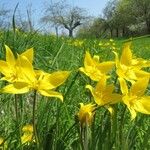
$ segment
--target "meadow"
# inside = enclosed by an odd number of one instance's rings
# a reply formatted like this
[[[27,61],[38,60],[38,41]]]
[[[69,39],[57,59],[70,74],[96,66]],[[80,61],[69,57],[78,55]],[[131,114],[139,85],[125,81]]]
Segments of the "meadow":
[[[115,65],[112,67],[106,65],[102,66],[102,71],[105,72],[110,67],[108,74],[110,76],[104,76],[100,81],[91,79],[90,75],[85,74],[83,70],[84,65],[91,62],[85,62],[85,57],[91,57],[90,59],[97,63],[97,61],[104,62],[110,61],[116,63],[117,53],[120,59],[125,43],[131,42],[132,57],[141,65],[138,67],[148,74],[150,71],[150,61],[150,38],[149,36],[126,39],[73,39],[65,37],[57,37],[53,35],[34,33],[25,33],[17,31],[0,31],[0,60],[4,60],[8,61],[12,58],[6,58],[6,50],[8,47],[13,51],[15,57],[20,59],[21,68],[25,69],[21,66],[31,65],[26,58],[18,56],[28,49],[33,48],[33,60],[32,64],[35,70],[39,69],[51,74],[51,73],[59,71],[68,71],[66,77],[62,77],[60,83],[57,83],[57,75],[51,79],[53,84],[55,85],[54,90],[62,94],[63,98],[55,93],[53,96],[44,96],[35,89],[25,93],[17,93],[13,94],[11,90],[7,92],[8,89],[2,89],[10,83],[14,83],[13,81],[3,80],[0,81],[1,92],[0,97],[0,148],[6,150],[29,150],[33,149],[46,150],[100,150],[146,150],[150,149],[150,118],[148,114],[150,114],[150,101],[147,102],[147,107],[143,104],[139,109],[141,110],[135,109],[136,115],[128,110],[128,104],[123,103],[122,100],[114,102],[109,99],[108,103],[100,104],[91,89],[97,85],[97,81],[100,85],[98,89],[105,88],[103,84],[104,80],[107,80],[107,84],[114,84],[114,89],[113,93],[117,94],[121,97],[125,94],[124,81],[118,80],[118,76]],[[139,75],[142,79],[132,84],[137,84],[133,88],[141,90],[146,98],[150,100],[149,95],[150,97],[149,74],[147,81],[144,72],[143,75]],[[29,68],[25,68],[26,77],[27,76],[32,79],[32,75],[27,72]],[[130,89],[133,87],[129,80],[126,87]],[[2,72],[1,79],[5,76]],[[0,66],[0,71],[1,73],[3,68]],[[128,61],[125,57],[123,61]],[[92,77],[95,78],[98,77],[94,75]],[[110,94],[109,90],[106,94]],[[149,113],[145,111],[149,109]],[[17,74],[22,74],[21,71]],[[40,73],[40,72],[37,73],[37,77]]]

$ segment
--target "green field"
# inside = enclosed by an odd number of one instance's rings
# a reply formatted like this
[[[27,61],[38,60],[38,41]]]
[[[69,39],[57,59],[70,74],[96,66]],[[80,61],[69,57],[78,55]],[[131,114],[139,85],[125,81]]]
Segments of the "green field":
[[[80,108],[80,103],[86,104],[91,103],[95,104],[94,99],[90,91],[84,87],[88,84],[95,86],[96,82],[92,80],[80,71],[79,68],[84,66],[84,57],[87,50],[92,56],[97,55],[100,57],[100,62],[109,61],[115,61],[115,56],[113,52],[114,50],[121,56],[123,45],[128,41],[132,41],[131,49],[133,54],[133,58],[142,58],[148,61],[150,60],[150,36],[127,39],[116,39],[112,40],[108,39],[71,39],[64,37],[60,37],[58,38],[52,35],[44,35],[37,33],[25,33],[8,31],[0,33],[0,59],[4,61],[6,56],[4,44],[5,45],[9,46],[15,56],[30,48],[34,48],[34,59],[33,63],[34,69],[39,69],[49,73],[57,71],[71,71],[70,75],[64,83],[55,89],[55,91],[59,91],[63,95],[64,99],[62,103],[58,98],[49,97],[45,97],[37,93],[36,98],[35,113],[33,118],[33,100],[35,95],[33,91],[23,94],[8,94],[1,91],[0,100],[0,139],[1,149],[16,150],[30,150],[34,149],[47,150],[78,150],[82,149],[87,150],[112,150],[110,149],[119,150],[146,150],[150,149],[150,116],[141,113],[137,113],[137,117],[133,120],[131,120],[131,115],[125,104],[121,102],[111,105],[115,113],[111,114],[105,106],[97,107],[92,121],[90,125],[82,126],[77,114]],[[36,135],[33,133],[32,139],[24,143],[20,140],[24,134],[23,127],[29,124],[33,124],[34,119],[34,127],[36,127]],[[107,84],[112,83],[115,85],[115,92],[121,94],[119,83],[117,80],[117,76],[115,72],[115,66],[109,73],[110,77]],[[144,95],[150,96],[150,87],[149,84]],[[6,81],[0,81],[1,88],[2,88],[9,83]],[[143,68],[146,72],[150,72],[150,67]],[[149,101],[146,109],[150,109]]]

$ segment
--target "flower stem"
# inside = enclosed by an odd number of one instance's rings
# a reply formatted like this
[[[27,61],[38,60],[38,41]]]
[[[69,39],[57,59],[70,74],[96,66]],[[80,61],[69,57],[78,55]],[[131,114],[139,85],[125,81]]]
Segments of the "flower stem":
[[[39,148],[39,142],[37,134],[36,122],[35,117],[36,103],[36,97],[37,93],[35,89],[33,99],[33,117],[32,122],[33,120],[32,124],[33,122],[33,139],[35,136],[35,140],[38,150]]]
[[[18,119],[19,116],[18,113],[18,101],[17,103],[18,99],[17,101],[18,98],[16,94],[15,95],[15,114],[17,124],[18,122],[19,117]]]
[[[16,127],[18,130],[18,137],[20,138],[18,138],[20,145],[22,144],[21,141],[21,128],[19,124],[19,120],[20,116],[18,109],[18,96],[19,95],[15,94],[15,111],[16,123]],[[21,148],[22,150],[22,147]]]
[[[88,125],[89,124],[85,123],[85,126],[82,126],[81,124],[81,134],[80,132],[81,136],[81,142],[82,150],[88,150]]]

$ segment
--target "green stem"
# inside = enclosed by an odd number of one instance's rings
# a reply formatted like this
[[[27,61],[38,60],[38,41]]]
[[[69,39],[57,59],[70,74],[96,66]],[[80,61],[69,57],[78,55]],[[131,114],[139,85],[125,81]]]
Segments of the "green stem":
[[[35,89],[33,99],[33,117],[32,122],[33,120],[32,124],[33,122],[33,137],[35,137],[35,141],[38,149],[39,149],[39,142],[37,134],[36,122],[35,117],[36,101],[36,97],[37,93]]]
[[[85,150],[88,150],[88,124],[86,120],[86,122],[84,132],[84,146]]]
[[[81,133],[80,131],[81,136],[80,134],[81,138],[80,136],[81,140],[80,138],[81,142],[82,150],[88,150],[88,125],[86,121],[85,126],[81,125]]]
[[[18,138],[20,145],[22,145],[21,140],[21,129],[19,124],[19,120],[20,116],[18,109],[18,96],[19,95],[15,94],[15,109],[16,123],[16,127],[18,130],[18,134],[19,140]],[[22,147],[21,148],[22,150]]]
[[[123,111],[120,123],[119,131],[119,135],[120,145],[119,143],[120,146],[125,145],[123,143],[124,138],[123,140],[123,129],[125,116],[126,108],[128,107],[124,107],[123,110]],[[122,147],[120,147],[120,148],[121,148]]]
[[[18,111],[18,101],[17,103],[18,99],[17,101],[18,98],[16,94],[15,95],[15,114],[17,124],[18,122],[18,116],[19,118]]]
[[[83,137],[84,130],[82,125],[81,124],[80,131],[80,139],[82,150],[84,150],[84,135]]]

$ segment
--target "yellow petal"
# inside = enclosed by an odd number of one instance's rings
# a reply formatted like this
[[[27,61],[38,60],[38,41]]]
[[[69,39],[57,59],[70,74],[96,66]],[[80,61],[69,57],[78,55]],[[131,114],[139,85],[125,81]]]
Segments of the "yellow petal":
[[[128,70],[125,75],[126,80],[131,81],[129,80],[134,80],[132,81],[137,80],[137,77],[134,70]]]
[[[4,61],[0,60],[0,71],[3,75],[7,76],[8,74],[10,77],[10,74],[12,71],[8,65],[8,63]]]
[[[63,97],[61,93],[55,91],[49,90],[38,90],[39,93],[44,96],[50,97],[54,97],[58,98],[62,101],[63,101]]]
[[[148,77],[150,78],[150,73],[142,70],[136,70],[134,71],[137,77],[137,78],[141,78]]]
[[[10,48],[6,45],[5,44],[6,52],[6,61],[10,66],[14,66],[16,62],[16,60],[13,53],[12,52]]]
[[[80,67],[79,70],[80,71],[86,74],[85,68],[84,67]]]
[[[55,72],[51,74],[50,75],[47,82],[49,82],[52,86],[53,87],[49,87],[52,89],[57,87],[65,82],[65,81],[68,77],[70,73],[69,71],[57,71],[59,72]]]
[[[24,133],[22,137],[21,135],[21,143],[24,144],[28,142],[32,142],[33,134],[34,133]]]
[[[112,116],[114,114],[114,110],[113,107],[109,106],[107,107],[106,105],[106,107]]]
[[[104,94],[103,92],[104,95],[109,95],[110,92],[110,94],[113,93],[114,89],[114,85],[112,83],[111,85],[107,85],[104,91],[103,90]]]
[[[29,48],[31,49],[28,49],[24,52],[20,55],[22,56],[25,56],[30,62],[32,65],[33,59],[33,48]]]
[[[19,83],[10,84],[4,87],[1,92],[4,93],[18,94],[22,94],[28,92],[29,90],[29,89],[26,83],[21,83],[17,82]]]
[[[89,89],[93,96],[94,94],[94,88],[90,85],[85,85],[87,86],[85,88]]]
[[[122,94],[128,94],[128,88],[126,82],[123,78],[118,78],[120,85],[120,87]]]
[[[137,115],[135,110],[133,109],[135,108],[128,107],[129,110],[131,114],[131,120],[134,120],[136,118],[136,114]]]
[[[109,71],[113,68],[115,63],[112,61],[106,61],[108,62],[103,62],[99,64],[98,64],[97,68],[104,74],[108,73],[108,71]]]
[[[144,97],[143,97],[137,100],[134,105],[134,109],[138,112],[145,114],[150,114],[150,96],[146,96]]]
[[[84,62],[85,69],[87,66],[93,66],[94,64],[93,60],[89,52],[86,52]]]
[[[106,86],[106,76],[103,76],[99,81],[96,86],[95,91],[96,92],[103,92],[105,90]]]
[[[113,52],[115,55],[115,60],[116,68],[120,68],[120,64],[118,55],[114,50]]]
[[[35,78],[36,80],[36,75],[34,71],[33,67],[29,60],[25,57],[24,56],[20,56],[18,59],[18,62],[20,66],[22,72],[21,76],[22,75],[24,80],[26,80],[26,82],[34,82]]]
[[[127,66],[130,66],[132,62],[132,53],[130,48],[131,42],[127,42],[129,43],[125,43],[124,46],[122,54],[120,60],[121,64],[123,64]]]
[[[148,85],[149,79],[147,78],[142,78],[140,79],[132,85],[130,92],[133,94],[131,95],[135,95],[140,96],[144,95],[145,92]]]
[[[118,94],[114,93],[113,94],[111,93],[107,93],[109,94],[105,95],[101,101],[102,101],[102,105],[106,105],[113,104],[120,102],[122,100],[122,96]],[[105,92],[105,94],[106,94],[106,93]]]

